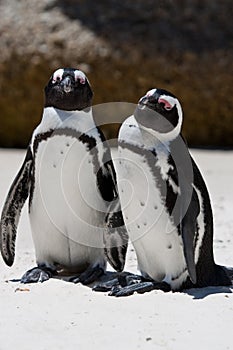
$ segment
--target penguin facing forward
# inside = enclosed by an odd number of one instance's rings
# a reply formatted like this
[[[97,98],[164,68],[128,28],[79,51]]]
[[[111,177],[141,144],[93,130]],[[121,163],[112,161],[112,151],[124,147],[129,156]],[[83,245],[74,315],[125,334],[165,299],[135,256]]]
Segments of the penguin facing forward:
[[[94,123],[91,105],[93,93],[86,75],[81,70],[70,68],[63,68],[54,72],[45,89],[45,101],[41,123],[34,131],[26,155],[24,162],[15,179],[10,189],[2,211],[0,227],[0,245],[3,258],[7,265],[12,266],[14,259],[17,228],[21,210],[28,196],[29,198],[29,215],[36,255],[37,267],[27,271],[21,279],[21,283],[42,282],[62,271],[74,276],[71,280],[76,283],[90,284],[106,271],[106,250],[111,258],[111,262],[115,269],[119,271],[123,269],[127,245],[127,236],[124,236],[123,218],[120,210],[116,182],[116,177],[109,148],[105,141],[104,136]],[[108,212],[108,218],[114,217],[114,222],[111,227],[111,234],[109,239],[105,221],[108,209],[113,204],[118,207],[118,213]],[[114,236],[115,245],[105,247],[105,242],[109,243]],[[114,227],[122,226],[122,230]]]
[[[196,287],[232,285],[230,273],[226,268],[215,264],[213,254],[213,220],[210,199],[204,180],[197,166],[191,156],[181,134],[182,120],[182,108],[177,98],[168,91],[160,89],[152,89],[141,98],[133,115],[126,119],[120,128],[119,137],[119,152],[116,167],[118,186],[123,216],[128,233],[136,252],[139,269],[142,275],[140,281],[135,276],[124,278],[123,283],[112,289],[111,295],[120,296],[130,295],[135,292],[142,293],[155,289],[178,291],[189,288]]]

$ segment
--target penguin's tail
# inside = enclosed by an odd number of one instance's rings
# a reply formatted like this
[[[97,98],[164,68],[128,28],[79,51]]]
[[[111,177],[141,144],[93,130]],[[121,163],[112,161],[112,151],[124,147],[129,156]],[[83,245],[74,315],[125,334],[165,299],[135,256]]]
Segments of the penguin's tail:
[[[233,267],[229,267],[231,268],[227,268],[227,270],[228,274],[232,281],[233,281]]]
[[[224,270],[226,271],[227,275],[230,280],[232,285],[233,285],[233,267],[228,267],[224,266]]]

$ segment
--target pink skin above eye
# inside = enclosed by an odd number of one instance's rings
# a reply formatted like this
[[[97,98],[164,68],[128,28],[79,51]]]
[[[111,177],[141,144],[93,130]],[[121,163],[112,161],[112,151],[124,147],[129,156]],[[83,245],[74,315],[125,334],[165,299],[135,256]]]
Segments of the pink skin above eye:
[[[158,101],[158,103],[163,103],[164,104],[164,108],[167,110],[171,110],[173,106],[164,98],[159,98]]]
[[[54,74],[52,82],[55,83],[57,81],[61,81],[62,80],[62,76],[58,74]]]
[[[146,97],[150,97],[151,96],[155,93],[157,89],[154,88],[152,89],[148,91],[147,90]]]
[[[84,73],[78,70],[77,69],[74,73],[75,77],[75,81],[79,80],[81,84],[85,84],[86,80],[86,77]]]

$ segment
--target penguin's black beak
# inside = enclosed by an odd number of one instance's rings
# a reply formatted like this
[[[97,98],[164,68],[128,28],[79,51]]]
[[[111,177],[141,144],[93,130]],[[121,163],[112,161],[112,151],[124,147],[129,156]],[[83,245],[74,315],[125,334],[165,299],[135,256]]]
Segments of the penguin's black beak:
[[[156,100],[155,98],[151,97],[144,96],[139,100],[138,104],[139,108],[144,109],[145,106],[151,109],[154,109],[155,108]]]
[[[71,77],[67,76],[61,81],[61,83],[60,84],[63,89],[65,93],[69,93],[73,88],[72,80]]]

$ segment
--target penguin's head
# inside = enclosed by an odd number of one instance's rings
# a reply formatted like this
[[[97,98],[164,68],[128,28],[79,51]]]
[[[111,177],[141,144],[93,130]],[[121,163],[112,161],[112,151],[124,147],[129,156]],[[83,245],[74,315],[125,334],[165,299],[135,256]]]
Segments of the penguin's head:
[[[91,106],[92,101],[93,93],[88,80],[84,73],[78,69],[70,68],[61,68],[54,72],[45,88],[45,107],[52,107],[67,111],[76,110],[82,110],[86,108]]]
[[[158,134],[171,140],[176,138],[180,133],[182,125],[182,109],[180,104],[177,98],[171,93],[163,89],[155,89],[155,88],[148,91],[139,101],[136,109],[134,115],[138,123],[144,128],[151,129]]]

